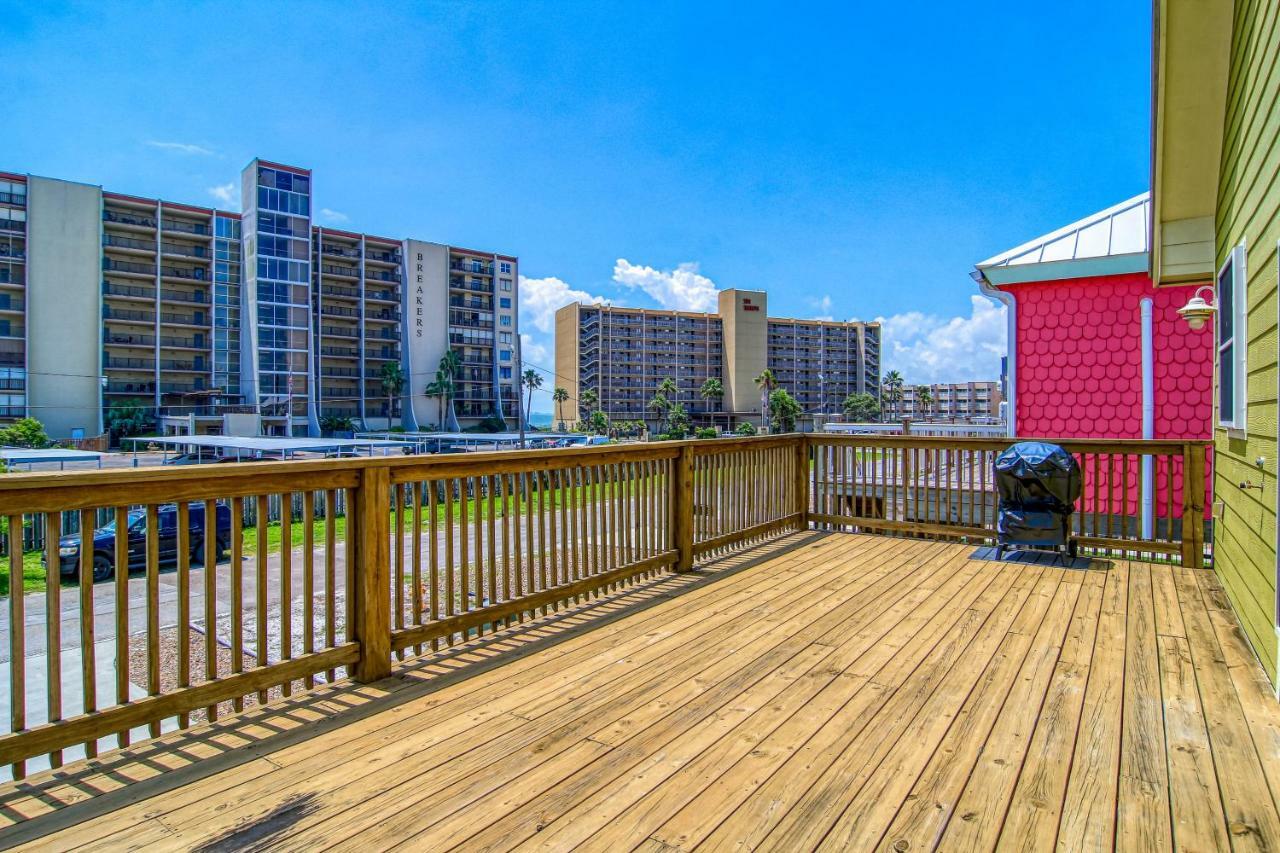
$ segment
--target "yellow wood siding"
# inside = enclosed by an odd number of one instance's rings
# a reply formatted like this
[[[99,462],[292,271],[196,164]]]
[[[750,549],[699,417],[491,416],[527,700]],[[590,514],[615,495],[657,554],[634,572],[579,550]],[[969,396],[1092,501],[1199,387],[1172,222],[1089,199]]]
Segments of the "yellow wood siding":
[[[1280,66],[1280,5],[1268,0],[1240,0],[1236,2],[1216,220],[1216,252],[1218,265],[1224,263],[1232,247],[1244,242],[1247,248],[1247,428],[1243,434],[1216,431],[1215,493],[1225,508],[1216,528],[1215,565],[1245,631],[1273,681],[1277,680],[1276,587],[1277,408],[1277,245],[1280,234]],[[1242,482],[1263,484],[1263,490],[1239,488]],[[1261,469],[1255,462],[1266,459]]]

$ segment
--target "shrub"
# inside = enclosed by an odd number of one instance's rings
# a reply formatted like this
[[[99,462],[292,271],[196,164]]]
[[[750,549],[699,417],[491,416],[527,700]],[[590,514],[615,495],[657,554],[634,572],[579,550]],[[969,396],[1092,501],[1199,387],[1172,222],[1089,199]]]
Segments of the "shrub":
[[[707,439],[716,438],[718,434],[716,429],[712,427],[703,427],[695,430],[694,437],[700,439]]]
[[[754,424],[748,421],[742,421],[735,430],[735,433],[742,436],[754,436],[758,434],[758,431]]]
[[[37,449],[49,447],[52,443],[48,436],[42,423],[35,418],[27,417],[18,420],[8,427],[0,429],[0,445],[4,445]]]

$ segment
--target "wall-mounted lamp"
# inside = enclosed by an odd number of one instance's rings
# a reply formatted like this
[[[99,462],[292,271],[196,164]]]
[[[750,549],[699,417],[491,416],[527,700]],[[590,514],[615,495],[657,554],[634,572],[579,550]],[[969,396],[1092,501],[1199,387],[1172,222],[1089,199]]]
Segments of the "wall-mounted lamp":
[[[1205,300],[1200,294],[1205,291],[1209,292],[1211,299],[1215,293],[1212,286],[1204,286],[1197,289],[1195,293],[1185,306],[1179,309],[1177,313],[1185,319],[1190,329],[1199,330],[1213,317],[1217,309],[1216,305]]]

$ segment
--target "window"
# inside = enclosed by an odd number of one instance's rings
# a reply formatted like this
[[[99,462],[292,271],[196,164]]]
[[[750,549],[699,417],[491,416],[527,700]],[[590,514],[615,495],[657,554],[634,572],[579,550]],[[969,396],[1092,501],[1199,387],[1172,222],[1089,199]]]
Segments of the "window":
[[[512,270],[512,265],[508,262],[500,262],[500,273],[510,274]]]
[[[500,318],[500,325],[509,327],[511,324],[511,317],[508,315],[502,315]]]
[[[505,309],[511,309],[511,297],[500,297],[499,302],[500,308]]]
[[[512,281],[511,279],[500,279],[500,289],[504,292],[511,292],[513,288]]]
[[[500,367],[499,370],[501,379],[512,379],[512,367]]]
[[[1245,322],[1246,310],[1246,262],[1245,247],[1241,245],[1234,248],[1218,273],[1216,291],[1218,333],[1217,338],[1218,362],[1218,420],[1220,426],[1235,429],[1245,429],[1245,387],[1247,343]]]
[[[500,361],[508,362],[511,361],[511,351],[505,349],[500,351],[499,355]]]

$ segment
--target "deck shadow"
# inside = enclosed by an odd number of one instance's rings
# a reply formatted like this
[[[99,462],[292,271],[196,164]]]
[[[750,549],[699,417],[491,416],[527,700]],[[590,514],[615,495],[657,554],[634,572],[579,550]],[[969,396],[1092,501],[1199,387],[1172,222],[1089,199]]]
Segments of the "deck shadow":
[[[396,662],[391,676],[367,686],[341,681],[224,718],[218,721],[110,753],[102,758],[82,761],[31,782],[10,783],[0,790],[0,817],[16,823],[0,830],[0,848],[27,842],[111,812],[127,804],[177,789],[270,755],[415,700],[651,608],[794,551],[815,546],[833,534],[819,531],[791,532],[732,554],[707,560],[688,573],[668,573],[635,582],[622,590],[418,657]],[[34,801],[51,810],[39,815],[26,814],[20,804]],[[293,807],[279,817],[284,821],[299,810]],[[134,775],[140,768],[152,775],[137,780]]]

